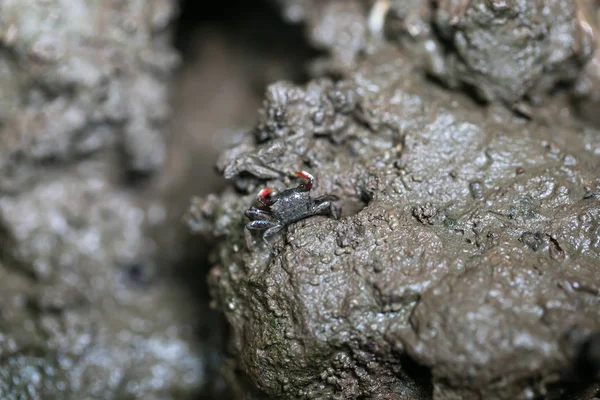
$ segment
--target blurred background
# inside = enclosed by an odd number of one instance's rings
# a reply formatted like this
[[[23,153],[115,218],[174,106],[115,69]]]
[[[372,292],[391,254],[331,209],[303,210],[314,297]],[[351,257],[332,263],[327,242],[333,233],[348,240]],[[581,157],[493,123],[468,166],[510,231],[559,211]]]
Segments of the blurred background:
[[[218,371],[225,348],[226,328],[220,315],[210,309],[206,281],[208,244],[189,236],[182,217],[192,197],[219,191],[225,184],[213,170],[218,152],[232,144],[255,123],[266,84],[279,79],[303,82],[305,62],[316,53],[303,41],[301,28],[284,24],[273,4],[261,1],[205,2],[182,0],[88,2],[83,0],[38,2],[33,0],[0,2],[0,196],[0,399],[223,399],[228,397]]]

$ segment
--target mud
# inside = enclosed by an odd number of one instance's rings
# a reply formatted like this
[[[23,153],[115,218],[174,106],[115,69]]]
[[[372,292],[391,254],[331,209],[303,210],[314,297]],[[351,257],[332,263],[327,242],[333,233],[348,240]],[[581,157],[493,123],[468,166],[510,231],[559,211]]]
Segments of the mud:
[[[161,169],[165,158],[166,123],[170,115],[167,90],[179,57],[170,43],[176,4],[170,1],[136,2],[37,2],[3,1],[0,6],[0,93],[1,144],[0,149],[0,272],[2,276],[0,351],[0,396],[4,399],[71,399],[92,398],[115,399],[195,398],[208,384],[210,352],[197,334],[202,310],[191,293],[173,277],[170,249],[152,237],[152,230],[161,230],[167,236],[175,229],[167,221],[164,199],[141,200],[140,190],[129,184],[132,177],[149,176]]]
[[[274,13],[252,5],[248,14],[223,7],[191,9],[186,2],[166,1],[62,2],[0,1],[0,192],[0,267],[2,295],[0,301],[0,397],[4,399],[228,399],[228,392],[219,373],[227,329],[220,314],[208,309],[207,249],[192,242],[181,218],[191,195],[220,189],[225,181],[212,172],[219,150],[254,123],[266,81],[295,77],[309,49]],[[278,35],[279,46],[259,45],[275,31]]]
[[[598,397],[600,262],[600,138],[598,128],[598,3],[591,0],[499,1],[346,1],[278,0],[271,9],[231,1],[214,11],[204,2],[148,1],[6,1],[0,2],[0,322],[0,397],[8,399],[368,398],[377,399],[592,399]],[[312,217],[292,225],[275,240],[273,254],[263,247],[261,237],[246,234],[243,214],[264,184],[280,190],[297,184],[289,173],[304,168],[319,178],[312,195],[338,195],[343,218]],[[194,200],[188,223],[197,236],[190,237],[180,217],[192,194],[205,195]],[[180,35],[172,35],[178,7],[196,3],[179,15]],[[301,72],[308,57],[311,78]]]
[[[0,171],[0,272],[2,279],[0,346],[0,397],[4,399],[174,399],[195,398],[221,383],[215,379],[215,357],[220,339],[203,333],[208,325],[219,336],[218,319],[207,310],[206,300],[199,302],[197,289],[182,283],[180,263],[185,259],[179,216],[175,222],[171,215],[172,202],[151,188],[166,159],[167,122],[170,115],[168,88],[179,59],[171,43],[177,4],[170,1],[134,2],[35,2],[5,1],[0,3]]]
[[[543,103],[547,95],[579,81],[573,95],[584,98],[583,103],[596,99],[598,75],[596,63],[589,63],[598,44],[598,31],[597,3],[584,0],[546,0],[537,2],[519,1],[492,1],[444,0],[439,1],[399,0],[360,0],[344,1],[278,0],[283,17],[292,22],[305,22],[307,38],[312,44],[329,52],[331,60],[315,66],[314,72],[343,74],[350,71],[358,59],[378,48],[382,40],[394,43],[411,55],[416,66],[449,88],[466,90],[481,102],[501,101],[516,111],[528,116],[533,112],[531,105]],[[588,64],[586,74],[580,75],[581,69]]]
[[[577,80],[573,91],[573,95],[576,107],[581,117],[597,126],[600,126],[600,120],[596,111],[600,105],[600,31],[598,28],[600,25],[600,8],[596,7],[594,12],[593,2],[589,2],[585,5],[592,11],[586,14],[586,18],[587,26],[592,27],[595,41],[595,49],[593,58],[587,64],[583,72]]]
[[[3,97],[0,113],[3,123],[3,143],[0,163],[3,173],[2,187],[14,181],[13,186],[35,173],[34,165],[53,160],[71,160],[116,144],[125,155],[124,160],[129,170],[136,173],[152,172],[162,165],[164,158],[164,125],[169,115],[166,94],[168,79],[179,58],[170,45],[170,25],[174,16],[176,3],[166,0],[155,0],[146,5],[134,1],[82,3],[75,7],[58,1],[4,1],[0,9],[0,29],[3,47],[0,56]]]
[[[232,360],[226,365],[226,376],[239,393],[250,391],[260,398],[486,399],[593,398],[598,389],[576,373],[581,362],[595,364],[595,333],[600,330],[600,229],[599,176],[600,132],[575,120],[571,107],[551,98],[553,115],[539,121],[527,119],[498,103],[484,108],[469,96],[442,88],[416,69],[411,53],[381,43],[368,56],[356,58],[356,67],[338,82],[320,78],[300,87],[283,81],[269,86],[257,126],[242,142],[222,155],[216,167],[233,184],[220,195],[195,200],[190,210],[190,225],[193,231],[217,240],[209,283],[217,306],[225,315],[231,327]],[[344,216],[340,221],[318,216],[294,224],[276,240],[274,253],[261,246],[261,238],[245,236],[243,212],[251,205],[259,187],[268,186],[280,191],[295,184],[289,173],[302,168],[319,177],[313,196],[331,193],[340,197]]]
[[[0,392],[5,399],[29,398],[38,399],[95,397],[104,398],[175,398],[198,391],[205,383],[203,349],[194,339],[193,325],[189,323],[197,310],[190,295],[177,289],[173,282],[163,279],[157,264],[156,245],[144,233],[144,225],[157,218],[144,212],[129,195],[115,189],[106,179],[102,166],[92,162],[79,165],[68,174],[61,170],[45,176],[45,180],[16,196],[4,197],[0,200],[0,219],[3,228],[2,271],[2,355]]]

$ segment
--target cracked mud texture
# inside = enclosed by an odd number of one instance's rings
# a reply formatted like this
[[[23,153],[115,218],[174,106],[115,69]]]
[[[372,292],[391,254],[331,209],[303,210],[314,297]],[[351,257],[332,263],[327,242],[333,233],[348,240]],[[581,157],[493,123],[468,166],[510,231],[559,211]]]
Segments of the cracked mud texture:
[[[244,141],[222,155],[217,167],[236,187],[192,202],[189,224],[194,231],[216,238],[210,283],[216,304],[230,322],[232,358],[226,366],[226,376],[239,394],[252,389],[257,398],[487,399],[592,398],[599,387],[570,386],[582,358],[597,366],[593,335],[600,330],[600,132],[572,122],[567,105],[549,125],[523,119],[501,106],[482,108],[467,97],[441,89],[414,70],[412,60],[392,47],[384,47],[362,61],[348,78],[335,83],[324,78],[299,87],[282,81],[269,87],[257,126]],[[317,216],[293,224],[277,238],[273,255],[262,247],[260,236],[245,237],[243,212],[252,205],[259,187],[269,186],[279,190],[296,184],[288,173],[302,168],[318,176],[313,195],[337,194],[344,213],[341,221]]]
[[[0,83],[1,90],[0,115],[2,122],[2,148],[0,152],[1,188],[15,188],[34,173],[35,165],[54,160],[73,160],[115,144],[123,152],[128,171],[136,173],[150,173],[163,164],[165,123],[169,113],[166,97],[167,83],[179,58],[170,45],[170,25],[175,14],[175,2],[168,0],[137,1],[131,0],[109,2],[93,1],[66,2],[55,0],[41,2],[33,0],[7,0],[0,3]]]
[[[381,46],[384,37],[412,54],[415,64],[450,88],[471,88],[479,99],[487,102],[498,100],[527,115],[531,114],[530,103],[539,103],[551,91],[577,79],[582,69],[590,60],[597,45],[598,4],[591,0],[495,1],[443,0],[431,1],[409,0],[360,0],[344,1],[278,0],[283,17],[292,22],[305,22],[308,40],[314,45],[328,51],[333,59],[323,71],[332,70],[343,74],[350,71],[361,54],[370,53]],[[589,81],[598,80],[594,65],[588,67],[590,79],[581,83],[579,92],[586,100],[597,96]]]

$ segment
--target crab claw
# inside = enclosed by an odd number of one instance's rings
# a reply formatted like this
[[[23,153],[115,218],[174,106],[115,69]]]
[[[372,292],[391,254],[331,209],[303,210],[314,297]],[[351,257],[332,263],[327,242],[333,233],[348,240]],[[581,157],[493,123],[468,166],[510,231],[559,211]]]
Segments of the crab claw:
[[[314,176],[309,173],[305,171],[298,171],[293,175],[300,178],[305,180],[307,182],[304,184],[304,188],[308,191],[310,191],[313,185],[314,181]]]
[[[270,196],[273,192],[274,191],[270,188],[264,188],[259,191],[259,192],[257,196],[258,201],[265,206],[269,206],[273,204],[273,203]]]

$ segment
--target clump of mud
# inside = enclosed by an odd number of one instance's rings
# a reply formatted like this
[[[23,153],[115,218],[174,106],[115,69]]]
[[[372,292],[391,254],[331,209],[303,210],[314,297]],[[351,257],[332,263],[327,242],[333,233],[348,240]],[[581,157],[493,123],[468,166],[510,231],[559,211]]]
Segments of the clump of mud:
[[[599,43],[598,31],[599,19],[597,3],[590,0],[547,0],[536,2],[525,1],[445,0],[436,1],[404,0],[352,0],[346,1],[276,0],[285,19],[293,23],[305,22],[307,39],[316,47],[329,51],[332,59],[319,61],[314,67],[314,72],[343,74],[351,70],[359,58],[375,49],[382,38],[394,43],[411,56],[416,67],[447,87],[471,91],[480,102],[500,101],[528,117],[534,110],[530,106],[540,104],[549,93],[568,87],[574,97],[582,99],[583,115],[594,119],[589,101],[596,105],[600,78],[597,59],[590,62]]]
[[[336,0],[275,0],[269,10],[230,1],[212,16],[204,2],[182,14],[180,24],[193,24],[195,12],[202,15],[198,36],[178,37],[178,46],[196,49],[175,82],[179,90],[170,108],[168,90],[181,59],[173,47],[173,26],[180,3],[170,0],[93,2],[23,1],[0,2],[0,322],[0,398],[67,398],[144,399],[223,398],[228,389],[238,398],[429,399],[592,399],[598,396],[600,309],[600,174],[598,4],[592,0],[490,1]],[[302,168],[319,179],[311,194],[338,196],[343,218],[312,217],[291,225],[273,241],[273,252],[245,230],[244,211],[251,206],[258,188],[268,185],[279,191],[296,184],[290,174]],[[208,240],[192,243],[179,220],[189,196],[223,187],[223,177],[231,181],[222,192],[195,199],[188,222]],[[213,267],[208,280],[214,308],[225,317],[230,331],[227,359],[223,362],[225,328],[220,317],[209,311],[205,274],[208,261]],[[307,56],[314,57],[304,84],[299,71]],[[217,158],[215,152],[227,142],[236,143]],[[227,381],[227,390],[216,375],[220,367]],[[208,20],[222,17],[220,28]],[[214,163],[221,177],[210,175]]]
[[[152,229],[171,236],[175,230],[167,221],[166,206],[160,198],[142,199],[140,187],[133,186],[131,178],[149,177],[162,168],[165,158],[166,124],[170,114],[167,90],[179,59],[170,42],[177,3],[166,0],[144,2],[32,1],[4,1],[0,3],[0,257],[1,294],[0,299],[0,397],[4,399],[62,399],[66,398],[149,399],[195,398],[208,384],[209,349],[196,337],[202,310],[194,295],[169,275],[173,257],[170,249],[151,235]]]
[[[539,8],[519,3],[503,9],[499,2],[456,2],[441,2],[410,20],[429,30],[443,50],[443,63],[458,55],[460,81],[483,88],[492,103],[486,106],[463,94],[436,84],[413,48],[385,42],[365,32],[365,47],[352,58],[335,59],[345,52],[331,48],[339,80],[320,78],[299,86],[284,81],[269,86],[257,125],[238,145],[223,153],[216,167],[233,184],[221,194],[194,200],[189,216],[192,229],[216,240],[210,283],[214,300],[230,324],[232,357],[224,369],[230,384],[240,396],[248,392],[267,398],[479,399],[592,398],[599,388],[592,384],[600,318],[600,132],[574,117],[574,108],[561,97],[549,96],[557,82],[581,79],[594,49],[576,32],[580,3],[539,2]],[[319,178],[313,195],[333,194],[340,197],[344,218],[312,217],[291,225],[274,243],[275,251],[262,247],[260,235],[248,240],[243,213],[251,205],[260,186],[281,190],[294,184],[291,171],[307,170]],[[358,7],[368,27],[371,9],[361,2],[352,5],[280,2],[289,20],[305,20],[311,30],[318,7]],[[554,114],[540,116],[532,101],[524,118],[523,108],[513,106],[538,90]],[[535,53],[530,64],[505,59],[510,48]],[[581,44],[562,51],[564,43],[554,43],[554,31]],[[458,50],[447,40],[463,35],[471,45]],[[442,10],[449,10],[463,18],[443,18]],[[545,35],[527,34],[534,23]],[[491,58],[488,51],[501,43],[504,47]],[[592,374],[581,374],[581,365],[591,365]],[[404,2],[389,2],[397,14]],[[515,29],[502,30],[500,22]]]

